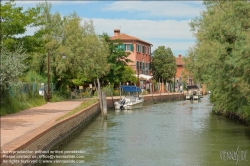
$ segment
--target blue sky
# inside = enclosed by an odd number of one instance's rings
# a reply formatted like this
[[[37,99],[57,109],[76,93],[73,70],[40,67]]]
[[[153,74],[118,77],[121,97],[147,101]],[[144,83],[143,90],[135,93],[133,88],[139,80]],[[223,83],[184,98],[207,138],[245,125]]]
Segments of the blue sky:
[[[152,50],[155,50],[159,46],[163,46],[171,48],[175,56],[179,54],[185,55],[188,48],[195,44],[195,40],[188,24],[193,19],[200,16],[200,14],[204,8],[201,1],[48,1],[52,3],[52,13],[57,11],[62,15],[68,15],[74,11],[81,17],[83,21],[92,19],[94,23],[96,33],[99,34],[106,32],[112,37],[114,29],[119,28],[121,29],[121,33],[125,33],[132,36],[139,38],[153,44]],[[16,1],[17,6],[32,7],[40,1]],[[27,34],[33,33],[34,29],[28,29]]]

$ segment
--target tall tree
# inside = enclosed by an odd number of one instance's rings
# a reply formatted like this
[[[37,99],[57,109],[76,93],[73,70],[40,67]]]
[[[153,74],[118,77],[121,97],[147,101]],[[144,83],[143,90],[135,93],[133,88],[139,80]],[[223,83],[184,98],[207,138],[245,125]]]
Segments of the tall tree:
[[[6,48],[4,46],[1,51],[1,61],[0,80],[0,85],[1,89],[6,87],[8,85],[12,84],[17,83],[18,79],[18,77],[22,75],[27,67],[25,63],[25,59],[27,58],[27,54],[26,56],[25,51],[22,46],[23,45],[17,45],[14,51],[10,51]]]
[[[3,41],[4,47],[5,47],[11,50],[15,50],[16,45],[19,39],[23,42],[27,41],[26,45],[28,45],[29,40],[28,38],[24,36],[19,36],[22,35],[26,32],[28,26],[29,27],[34,27],[39,25],[37,21],[39,18],[40,9],[38,8],[30,8],[24,11],[22,7],[16,7],[14,1],[15,0],[11,0],[11,1],[0,4],[1,12],[0,21],[1,19],[1,31],[0,40]]]
[[[119,84],[119,82],[130,81],[134,81],[135,79],[133,75],[134,73],[133,71],[126,68],[128,63],[132,61],[128,58],[129,54],[130,53],[126,53],[125,50],[118,48],[123,44],[118,40],[110,40],[110,38],[107,33],[103,33],[101,36],[109,46],[109,55],[107,58],[108,64],[110,65],[110,69],[109,71],[102,79],[106,81],[106,82],[110,82],[112,84]],[[124,78],[128,78],[131,77],[131,80],[124,80]]]
[[[165,81],[169,81],[173,78],[175,77],[176,69],[176,59],[172,52],[170,48],[165,48],[165,46],[159,46],[153,53],[152,65],[152,69],[153,75],[156,80],[160,79]]]
[[[250,72],[249,68],[250,64],[250,37],[249,29],[250,25],[250,5],[248,1],[231,1],[205,1],[204,3],[206,10],[201,15],[201,16],[193,20],[190,24],[195,37],[196,37],[197,41],[196,45],[190,51],[187,58],[187,67],[197,79],[207,84],[212,91],[211,99],[214,104],[214,110],[221,112],[231,112],[238,113],[248,118],[250,117],[250,78],[249,80]],[[191,66],[190,63],[194,63]]]

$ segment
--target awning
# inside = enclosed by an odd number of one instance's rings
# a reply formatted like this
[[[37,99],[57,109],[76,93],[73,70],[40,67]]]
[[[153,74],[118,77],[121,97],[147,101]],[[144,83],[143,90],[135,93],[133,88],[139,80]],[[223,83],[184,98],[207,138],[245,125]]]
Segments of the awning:
[[[122,88],[124,92],[141,92],[141,89],[140,88],[135,86],[131,86],[121,85],[121,89]]]
[[[145,80],[149,80],[153,78],[153,76],[142,74],[141,75],[140,73],[139,78]],[[137,77],[139,76],[135,74],[136,78]]]

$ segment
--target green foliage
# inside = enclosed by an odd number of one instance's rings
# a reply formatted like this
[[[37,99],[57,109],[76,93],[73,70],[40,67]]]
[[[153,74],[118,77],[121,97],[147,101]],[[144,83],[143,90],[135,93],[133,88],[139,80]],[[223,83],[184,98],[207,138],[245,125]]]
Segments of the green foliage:
[[[17,82],[19,76],[21,76],[26,68],[27,68],[26,64],[24,62],[27,57],[23,48],[21,45],[18,45],[13,52],[12,52],[5,48],[7,47],[3,47],[1,51],[1,61],[0,63],[1,67],[0,74],[1,81],[0,83],[0,87],[3,87],[9,84],[13,84]]]
[[[170,48],[165,48],[165,46],[160,46],[154,51],[153,56],[154,54],[152,61],[152,67],[153,75],[156,80],[160,79],[166,81],[170,81],[174,76],[175,78],[176,68],[176,60]]]
[[[72,83],[76,85],[82,85],[86,81],[91,81],[95,78],[103,76],[109,69],[109,65],[107,63],[108,49],[108,45],[103,40],[103,39],[96,35],[92,21],[85,21],[83,25],[81,18],[74,12],[66,16],[62,17],[59,13],[51,14],[51,4],[46,2],[38,4],[42,12],[41,17],[44,20],[45,24],[41,30],[45,32],[43,36],[46,49],[50,56],[50,62],[51,72],[50,74],[53,79],[52,80],[56,83],[58,88],[63,85],[68,81],[66,80],[72,80]],[[47,65],[46,55],[36,64],[45,65],[40,67],[44,67],[45,75],[48,70]],[[42,61],[45,63],[40,63]]]
[[[137,77],[136,77],[132,68],[128,66],[125,66],[123,72],[122,70],[121,78],[121,82],[130,82],[135,84],[136,82],[137,84]]]
[[[16,84],[14,85],[6,87],[8,88],[2,89],[0,91],[1,93],[0,116],[13,113],[29,108],[45,104],[45,101],[42,96],[39,96],[38,91],[38,84]]]
[[[45,83],[46,81],[46,77],[44,77],[40,75],[35,71],[34,70],[30,70],[23,76],[25,77],[21,78],[23,81],[24,82],[30,82],[28,83],[34,82]]]
[[[214,110],[221,112],[232,112],[249,116],[250,90],[250,68],[249,70],[250,62],[250,34],[249,30],[250,24],[250,4],[246,1],[205,1],[206,9],[199,18],[194,19],[190,24],[191,27],[197,40],[195,47],[191,48],[186,59],[186,68],[193,76],[197,80],[208,85],[209,89],[212,91],[211,100],[214,104]]]
[[[106,34],[108,33],[103,33],[101,37],[103,38],[108,45],[109,51],[109,56],[107,57],[107,61],[110,67],[110,69],[101,79],[112,84],[119,84],[119,82],[125,82],[130,81],[134,82],[135,80],[133,79],[136,79],[132,76],[134,73],[134,71],[127,68],[127,64],[132,61],[128,58],[129,54],[130,53],[126,53],[123,49],[117,49],[123,44],[118,40],[110,40],[110,37]]]
[[[39,15],[40,9],[38,8],[30,8],[25,11],[24,12],[22,7],[16,7],[14,1],[12,0],[8,2],[5,2],[3,5],[1,2],[1,20],[2,18],[1,25],[1,34],[0,38],[2,42],[3,39],[4,46],[10,50],[13,50],[18,43],[24,43],[28,45],[26,42],[28,39],[23,36],[24,37],[17,37],[17,35],[21,35],[25,33],[28,26],[33,27],[38,25],[37,20],[39,20]],[[26,49],[29,51],[28,46]]]
[[[51,100],[51,102],[57,102],[66,100],[70,98],[70,92],[66,90],[59,90],[61,91],[57,91],[53,93]]]

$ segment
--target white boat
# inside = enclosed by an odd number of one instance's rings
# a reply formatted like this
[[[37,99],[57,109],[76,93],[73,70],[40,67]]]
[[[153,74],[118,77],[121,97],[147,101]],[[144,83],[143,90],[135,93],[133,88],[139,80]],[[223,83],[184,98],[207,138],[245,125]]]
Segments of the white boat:
[[[197,85],[188,85],[187,88],[188,90],[186,96],[186,100],[198,100],[202,98],[202,95],[200,90]]]
[[[125,96],[119,101],[114,103],[116,111],[117,110],[129,110],[138,108],[142,107],[142,105],[144,101],[143,97],[140,97],[139,94],[141,91],[141,89],[135,86],[121,86],[122,90],[126,93],[128,93],[129,94]]]
[[[195,92],[193,96],[193,99],[196,100],[197,100],[201,99],[202,95],[200,91],[198,90],[196,91]]]
[[[186,93],[186,100],[193,100],[193,92],[194,91],[190,90]]]

